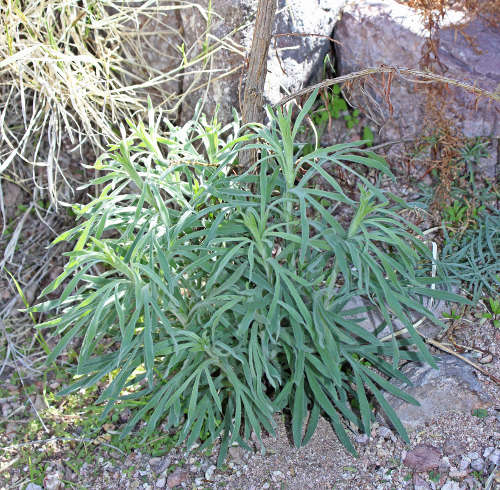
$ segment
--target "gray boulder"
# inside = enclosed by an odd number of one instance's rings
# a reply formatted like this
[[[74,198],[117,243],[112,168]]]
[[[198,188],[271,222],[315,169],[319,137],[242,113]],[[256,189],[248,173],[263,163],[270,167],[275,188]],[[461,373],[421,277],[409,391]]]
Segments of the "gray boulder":
[[[438,368],[434,369],[428,365],[424,365],[417,363],[409,363],[401,370],[412,383],[410,387],[400,382],[393,383],[420,402],[420,407],[410,404],[390,394],[386,394],[385,398],[394,409],[406,429],[410,431],[422,426],[436,417],[455,412],[470,413],[475,409],[493,404],[475,375],[473,368],[463,361],[453,356],[445,354],[439,357],[437,364]],[[382,419],[385,419],[385,414],[381,414]]]

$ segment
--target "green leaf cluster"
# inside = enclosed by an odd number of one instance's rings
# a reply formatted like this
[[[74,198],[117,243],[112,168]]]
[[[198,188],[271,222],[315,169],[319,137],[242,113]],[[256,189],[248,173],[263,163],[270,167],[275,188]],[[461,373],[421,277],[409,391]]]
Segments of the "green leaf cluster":
[[[57,239],[76,241],[63,274],[44,290],[46,295],[61,287],[59,297],[36,306],[35,311],[57,310],[57,317],[40,326],[54,328],[62,338],[49,357],[49,363],[76,337],[82,338],[75,382],[62,394],[90,386],[105,378],[111,380],[98,401],[107,402],[103,418],[124,399],[142,402],[122,432],[124,438],[142,421],[149,435],[162,423],[163,430],[179,426],[179,441],[190,446],[201,437],[207,446],[221,436],[220,464],[233,442],[247,448],[252,432],[260,439],[264,430],[273,435],[277,411],[290,413],[295,445],[304,446],[313,434],[321,413],[329,419],[343,446],[355,454],[348,432],[353,428],[369,433],[374,401],[380,405],[404,439],[408,440],[404,427],[382,394],[386,391],[409,402],[417,402],[389,381],[393,378],[410,383],[398,368],[401,359],[434,361],[412,324],[411,311],[438,322],[423,305],[423,296],[454,300],[458,297],[428,286],[441,279],[429,277],[433,259],[426,245],[418,237],[420,231],[400,216],[405,203],[383,192],[355,169],[368,166],[392,178],[385,161],[356,142],[321,148],[304,155],[294,138],[314,101],[315,92],[293,123],[290,111],[269,111],[270,127],[255,126],[252,133],[242,131],[239,122],[223,127],[198,115],[184,127],[175,127],[151,113],[148,126],[130,124],[132,132],[99,160],[101,195],[77,211],[82,221]],[[359,324],[364,308],[348,308],[349,301],[361,295],[379,310],[385,322],[372,333]],[[349,197],[326,169],[334,165],[354,175],[359,181],[359,198]],[[258,149],[259,161],[240,175],[233,170],[241,149]],[[394,336],[387,342],[379,339],[382,329],[392,329],[396,317],[407,327],[408,337]],[[335,214],[340,207],[346,211],[347,222]],[[319,188],[315,183],[318,176],[325,182]]]

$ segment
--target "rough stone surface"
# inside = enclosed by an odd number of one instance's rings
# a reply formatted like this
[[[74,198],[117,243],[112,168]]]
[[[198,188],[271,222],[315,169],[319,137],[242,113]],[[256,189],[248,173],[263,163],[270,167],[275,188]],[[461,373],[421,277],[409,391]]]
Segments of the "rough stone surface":
[[[385,65],[414,68],[418,69],[426,34],[422,20],[418,12],[396,1],[363,0],[358,2],[350,2],[343,11],[342,17],[335,27],[335,39],[341,43],[335,47],[339,74],[344,75],[364,68]],[[465,82],[476,84],[482,88],[494,92],[500,82],[500,31],[480,18],[473,19],[461,29],[465,35],[459,35],[453,25],[461,21],[462,14],[450,10],[443,22],[440,34],[439,57],[445,68],[445,75]],[[425,98],[422,93],[416,92],[413,84],[394,77],[391,86],[391,101],[393,112],[392,117],[383,99],[384,95],[369,89],[369,93],[384,109],[380,119],[383,123],[380,134],[381,140],[393,140],[417,135],[422,125]],[[450,95],[456,95],[454,106],[464,121],[454,120],[467,137],[500,137],[500,120],[499,105],[482,98],[476,106],[474,97],[457,88],[451,88]],[[352,94],[352,102],[362,107],[370,105],[359,89],[355,89]],[[497,158],[493,155],[483,163],[487,174],[493,174]],[[475,47],[465,37],[473,40]]]
[[[307,2],[279,0],[273,34],[314,34],[320,36],[279,36],[271,43],[268,61],[268,71],[264,94],[267,101],[273,103],[278,101],[284,93],[296,91],[320,73],[324,57],[330,50],[330,40],[322,36],[330,36],[340,11],[347,0],[311,0]],[[204,110],[208,115],[212,114],[217,103],[221,104],[218,120],[230,121],[232,107],[239,109],[243,91],[242,78],[245,68],[245,59],[250,50],[257,4],[257,0],[212,0],[212,22],[210,32],[225,43],[214,58],[212,66],[206,66],[212,70],[211,87],[207,94],[207,99]],[[204,39],[204,30],[199,26],[206,26],[207,22],[203,20],[199,9],[184,9],[181,14],[186,46],[193,46],[192,54],[201,52]],[[188,96],[183,107],[183,118],[189,117],[197,101],[203,96],[204,87]],[[208,79],[207,75],[194,75],[185,77],[184,89],[195,81],[194,86],[203,85]],[[208,0],[203,0],[197,3],[205,9],[208,4]],[[229,71],[229,75],[220,77]]]
[[[403,462],[404,465],[418,472],[430,471],[438,467],[440,462],[441,456],[439,449],[429,445],[423,444],[416,447],[412,450],[408,452]]]
[[[449,480],[442,486],[441,490],[460,490],[460,485],[458,482],[450,480]]]
[[[462,454],[465,450],[465,446],[464,442],[454,438],[450,438],[445,441],[445,442],[443,446],[443,452],[448,455],[451,456],[456,456]]]
[[[181,468],[177,468],[174,472],[169,475],[167,479],[167,487],[169,488],[173,488],[179,485],[187,480],[189,476],[189,472],[186,470]]]
[[[418,475],[416,474],[413,481],[414,481],[414,490],[431,490],[431,486],[424,480]]]
[[[348,301],[344,309],[349,310],[361,307],[366,307],[368,311],[354,315],[359,321],[359,325],[372,333],[384,321],[383,317],[378,308],[375,308],[373,304],[364,297],[358,296]],[[449,305],[445,301],[441,301],[428,298],[423,298],[422,304],[438,318],[440,318],[443,312],[449,310]],[[441,331],[443,328],[427,320],[419,327],[419,331],[426,337],[433,337]],[[395,331],[404,328],[404,325],[398,318],[393,318],[393,326]],[[416,321],[420,319],[422,315],[407,311],[412,321]],[[391,330],[387,327],[378,335],[381,337],[391,334]],[[451,291],[457,293],[459,289],[455,288]]]
[[[475,376],[473,368],[456,357],[448,355],[441,355],[437,363],[438,369],[434,369],[428,365],[423,365],[415,363],[410,363],[401,370],[414,385],[410,387],[403,383],[395,382],[401,388],[420,403],[420,406],[415,406],[395,397],[390,394],[386,394],[386,398],[395,411],[407,430],[413,430],[439,416],[456,411],[468,413],[475,409],[491,404],[484,392],[482,385]],[[453,450],[451,442],[449,447],[444,452],[458,452],[460,449]]]

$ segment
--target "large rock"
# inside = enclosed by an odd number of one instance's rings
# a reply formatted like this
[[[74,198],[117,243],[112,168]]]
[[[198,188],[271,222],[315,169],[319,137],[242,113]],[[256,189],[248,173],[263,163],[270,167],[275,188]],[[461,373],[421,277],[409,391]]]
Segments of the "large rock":
[[[335,46],[339,74],[343,75],[369,67],[377,67],[383,64],[418,69],[427,33],[421,16],[417,11],[393,0],[364,0],[350,3],[344,9],[341,20],[336,24],[334,37],[341,43]],[[500,83],[500,30],[478,17],[463,26],[459,33],[454,26],[462,20],[459,12],[449,11],[443,22],[440,32],[439,59],[445,68],[445,75],[495,92]],[[417,136],[422,128],[425,99],[425,90],[415,90],[415,85],[396,76],[392,82],[391,89],[392,117],[389,113],[382,91],[369,90],[370,94],[385,111],[380,136],[382,140],[397,140],[404,137]],[[453,116],[453,122],[468,137],[500,137],[499,103],[483,98],[476,103],[475,98],[461,89],[450,87],[449,96],[453,96],[453,107],[460,117]],[[373,104],[366,99],[358,85],[352,93],[352,102],[361,107]],[[493,175],[496,159],[493,154],[486,163],[488,173]]]
[[[285,93],[295,91],[304,86],[321,73],[324,57],[330,50],[330,40],[323,36],[330,36],[340,11],[347,0],[308,0],[308,2],[279,0],[273,34],[306,34],[302,36],[277,36],[270,47],[267,76],[264,95],[268,103],[276,103]],[[245,60],[250,50],[256,13],[257,0],[212,0],[212,13],[210,17],[209,42],[217,51],[211,62],[203,68],[212,72],[204,111],[211,116],[217,103],[221,104],[219,118],[224,121],[231,119],[231,107],[239,108],[243,93],[242,75],[246,73]],[[198,54],[202,56],[206,35],[207,19],[202,10],[208,7],[208,0],[200,0],[197,4],[197,8],[185,9],[181,12],[185,43],[190,48],[189,59]],[[183,119],[187,120],[192,114],[197,101],[204,95],[205,85],[209,78],[208,74],[195,73],[186,75],[183,89],[201,87],[188,95],[183,106]],[[199,63],[196,69],[200,69],[204,66]]]
[[[179,48],[183,43],[180,13],[180,5],[173,9],[171,3],[164,0],[158,0],[155,4],[145,1],[136,4],[133,14],[121,26],[123,38],[123,49],[129,59],[135,59],[137,63],[134,74],[130,79],[131,84],[138,83],[137,74],[144,80],[149,80],[146,89],[147,93],[152,99],[155,104],[161,104],[170,109],[174,108],[179,94],[182,90],[182,72],[180,68],[182,61],[182,55]],[[115,8],[109,7],[109,15],[118,13]]]
[[[451,355],[441,355],[437,363],[438,369],[434,369],[428,365],[424,365],[417,363],[410,363],[401,370],[412,383],[412,387],[397,381],[393,383],[420,402],[420,407],[410,404],[390,394],[385,396],[390,405],[394,408],[401,421],[407,430],[411,431],[423,426],[434,418],[455,412],[469,413],[478,408],[483,408],[493,405],[481,384],[475,375],[473,367]],[[381,415],[384,419],[386,415]]]
[[[365,297],[359,296],[355,296],[348,301],[344,308],[345,311],[365,308],[368,310],[351,316],[356,319],[361,327],[370,332],[372,332],[380,327],[384,320],[383,316],[379,309]],[[449,302],[428,297],[422,297],[421,305],[430,311],[436,318],[441,319],[444,312],[449,312],[450,306]],[[418,331],[426,337],[432,338],[438,335],[442,331],[442,327],[426,318],[418,325]],[[398,331],[406,327],[404,323],[398,318],[395,315],[392,319],[393,330]],[[414,311],[406,310],[406,312],[413,323],[420,321],[423,315]],[[387,336],[391,334],[391,329],[386,326],[379,334],[379,338]],[[458,288],[452,285],[451,292],[458,294]]]

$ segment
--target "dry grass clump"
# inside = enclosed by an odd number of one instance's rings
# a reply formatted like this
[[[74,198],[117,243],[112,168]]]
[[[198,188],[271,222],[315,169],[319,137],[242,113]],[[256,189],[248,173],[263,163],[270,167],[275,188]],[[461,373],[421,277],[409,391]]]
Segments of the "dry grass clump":
[[[191,4],[160,0],[3,0],[0,4],[0,178],[19,182],[32,176],[38,188],[48,192],[54,202],[62,197],[58,194],[58,181],[67,179],[60,165],[61,147],[82,148],[86,145],[98,151],[105,140],[113,142],[119,133],[117,129],[125,119],[132,118],[145,108],[148,94],[153,91],[166,108],[175,109],[175,102],[179,96],[175,91],[186,67],[199,60],[189,61],[184,52],[176,47],[182,45],[181,37],[175,26],[176,9],[196,7]],[[155,69],[145,55],[156,56],[150,41],[153,35],[160,41],[170,59],[168,71]],[[154,20],[154,29],[149,27]]]

